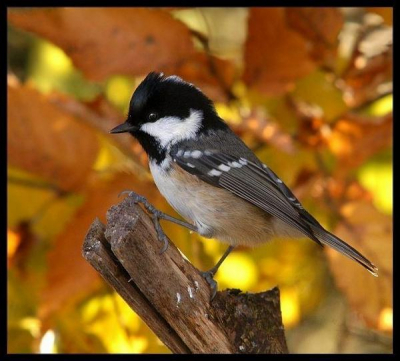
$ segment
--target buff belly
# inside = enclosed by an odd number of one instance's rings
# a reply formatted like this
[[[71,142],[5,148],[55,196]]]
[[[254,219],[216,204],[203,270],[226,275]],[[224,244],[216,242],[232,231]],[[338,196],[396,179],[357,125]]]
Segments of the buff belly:
[[[248,202],[232,194],[228,191],[208,184],[183,170],[174,163],[166,159],[162,167],[150,162],[150,168],[155,182],[159,190],[173,208],[184,218],[198,228],[198,233],[207,238],[215,238],[222,242],[235,246],[240,245],[254,246],[267,241],[276,236],[296,235],[296,231],[289,228],[281,221]]]

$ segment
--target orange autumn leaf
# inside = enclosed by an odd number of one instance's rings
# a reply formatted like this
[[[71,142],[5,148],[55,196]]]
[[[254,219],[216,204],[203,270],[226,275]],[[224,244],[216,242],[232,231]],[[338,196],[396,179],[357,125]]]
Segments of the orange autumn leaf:
[[[194,53],[194,49],[189,29],[182,23],[171,16],[168,12],[149,8],[58,8],[24,11],[8,11],[8,19],[13,25],[41,36],[53,42],[64,50],[72,59],[75,65],[82,70],[87,77],[94,80],[102,80],[113,74],[140,75],[155,70],[173,72],[176,66]]]
[[[363,201],[347,202],[342,208],[341,212],[345,220],[340,222],[334,231],[334,233],[354,247],[374,263],[379,268],[378,277],[374,277],[357,263],[343,256],[332,250],[327,250],[330,266],[337,285],[344,293],[353,309],[358,312],[369,326],[377,328],[380,322],[379,317],[381,311],[388,307],[392,308],[393,266],[392,261],[393,247],[392,218],[377,211],[369,202]]]
[[[310,54],[313,59],[318,62],[328,60],[329,65],[333,65],[332,63],[336,54],[336,50],[338,43],[338,36],[343,24],[343,16],[338,8],[328,8],[324,7],[318,8],[293,8],[286,8],[286,14],[289,26],[296,30],[308,40],[309,40],[311,49]]]
[[[248,36],[245,47],[245,66],[243,78],[246,84],[255,89],[270,95],[279,95],[285,93],[293,88],[296,80],[308,74],[315,69],[316,64],[310,59],[307,42],[302,35],[290,28],[287,23],[285,9],[283,8],[252,8],[249,10],[248,31]]]
[[[231,87],[235,78],[235,73],[236,71],[233,63],[224,59],[220,59],[214,56],[203,53],[196,53],[190,57],[184,62],[176,68],[175,74],[183,78],[184,80],[192,83],[199,87],[206,95],[214,101],[227,101],[228,94],[227,93]]]
[[[62,110],[50,102],[48,96],[41,94],[33,88],[10,81],[8,87],[7,152],[8,164],[40,176],[64,190],[75,190],[80,189],[91,170],[98,153],[98,141],[92,129],[84,124],[78,117],[72,115],[68,112]]]
[[[392,134],[393,122],[392,113],[389,113],[388,115],[371,120],[358,116],[349,114],[344,118],[337,122],[327,139],[329,149],[337,156],[342,167],[347,167],[354,168],[360,165],[370,157],[379,151],[391,146],[392,142]]]
[[[235,71],[234,65],[230,62],[195,50],[192,38],[192,34],[188,27],[178,20],[174,19],[170,13],[162,9],[137,8],[54,8],[52,9],[38,9],[27,11],[9,11],[8,18],[11,24],[22,29],[30,31],[47,39],[63,49],[77,67],[83,71],[87,78],[95,80],[103,80],[112,75],[119,74],[135,76],[141,76],[151,71],[161,71],[168,75],[178,75],[200,87],[210,98],[218,100],[226,100],[226,91],[233,83]]]
[[[153,185],[145,182],[138,182],[135,176],[118,172],[111,181],[104,181],[92,177],[90,186],[85,191],[85,202],[77,211],[63,232],[55,238],[53,247],[47,255],[48,268],[47,281],[42,296],[40,311],[41,318],[45,319],[62,307],[74,303],[98,285],[99,277],[96,272],[82,256],[81,252],[82,244],[88,229],[95,218],[99,218],[104,224],[107,210],[113,205],[121,201],[118,195],[122,190],[130,189],[146,196],[151,200],[158,196]]]

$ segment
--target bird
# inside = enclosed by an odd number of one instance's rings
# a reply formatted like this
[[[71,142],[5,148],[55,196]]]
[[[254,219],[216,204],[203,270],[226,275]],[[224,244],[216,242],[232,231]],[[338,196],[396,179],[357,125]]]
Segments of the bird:
[[[160,253],[168,248],[168,241],[158,221],[165,220],[176,223],[207,238],[214,238],[229,246],[215,266],[201,274],[211,287],[211,300],[216,296],[217,282],[213,279],[219,267],[236,246],[258,246],[277,237],[301,238],[306,236],[321,246],[327,245],[363,266],[374,276],[378,276],[378,268],[354,248],[324,228],[302,205],[293,193],[270,167],[262,162],[218,114],[212,101],[196,86],[175,75],[166,76],[162,73],[150,72],[136,88],[131,98],[126,121],[112,129],[110,133],[129,133],[138,141],[148,156],[149,167],[156,186],[166,200],[185,221],[176,218],[159,211],[143,197],[131,191],[123,191],[134,198],[135,203],[141,203],[151,213],[159,239],[164,245]]]

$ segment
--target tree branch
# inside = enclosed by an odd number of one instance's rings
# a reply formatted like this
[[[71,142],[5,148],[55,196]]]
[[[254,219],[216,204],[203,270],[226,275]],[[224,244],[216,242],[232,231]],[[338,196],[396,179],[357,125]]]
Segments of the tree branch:
[[[107,223],[105,227],[97,218],[92,224],[86,236],[83,248],[83,256],[124,299],[129,305],[157,335],[173,353],[288,353],[280,310],[279,293],[278,288],[258,294],[242,294],[240,290],[229,290],[218,292],[214,300],[210,303],[210,288],[199,272],[181,253],[171,241],[166,253],[160,254],[161,244],[158,240],[152,221],[142,208],[135,204],[131,198],[127,197],[119,204],[110,208],[107,214]]]

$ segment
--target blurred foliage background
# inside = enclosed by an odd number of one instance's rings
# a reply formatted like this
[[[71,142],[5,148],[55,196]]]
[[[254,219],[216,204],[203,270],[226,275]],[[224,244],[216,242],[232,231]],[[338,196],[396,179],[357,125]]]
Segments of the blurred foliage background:
[[[290,353],[392,353],[392,8],[63,8],[39,9],[9,8],[8,16],[8,353],[64,352],[169,353],[167,349],[148,328],[102,280],[81,256],[81,247],[88,227],[97,216],[104,222],[107,209],[118,201],[119,191],[130,189],[144,195],[162,211],[175,214],[153,185],[141,147],[127,135],[111,136],[107,132],[124,119],[132,92],[148,72],[155,70],[178,75],[198,86],[215,101],[218,112],[255,152],[266,163],[291,187],[307,209],[326,227],[358,249],[379,267],[379,278],[374,278],[356,263],[329,249],[322,249],[308,239],[300,240],[281,239],[256,249],[238,248],[224,263],[217,275],[220,289],[230,287],[256,293],[279,285],[281,292],[281,305]],[[197,268],[204,270],[212,266],[226,247],[215,240],[207,240],[171,224],[163,223],[167,234]]]

